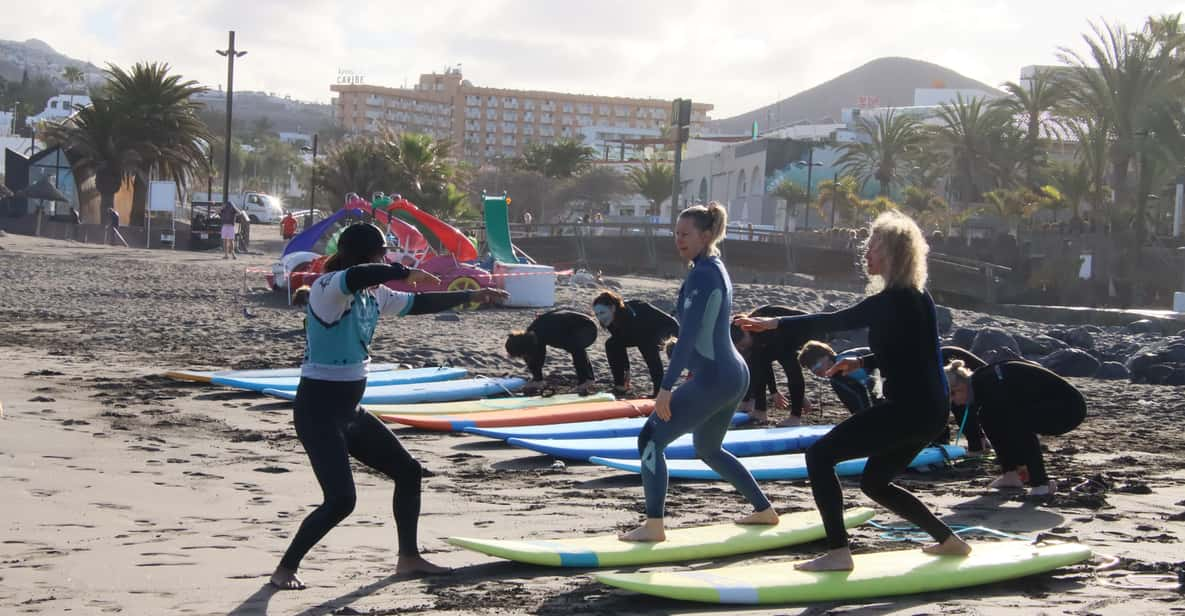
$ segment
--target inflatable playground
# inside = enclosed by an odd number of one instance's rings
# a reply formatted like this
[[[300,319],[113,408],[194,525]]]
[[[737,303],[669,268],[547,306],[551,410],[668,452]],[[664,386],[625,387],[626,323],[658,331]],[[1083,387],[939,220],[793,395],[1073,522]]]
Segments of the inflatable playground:
[[[357,222],[372,222],[387,230],[389,246],[387,260],[427,271],[440,279],[440,284],[416,287],[418,291],[452,291],[498,288],[506,290],[512,298],[503,305],[514,307],[549,307],[554,305],[556,277],[569,272],[557,272],[553,267],[536,263],[512,243],[509,222],[510,199],[504,194],[499,196],[482,196],[485,238],[483,247],[460,230],[421,209],[407,199],[378,193],[369,202],[354,194],[349,194],[343,208],[293,237],[287,244],[281,257],[266,275],[269,288],[286,293],[290,302],[295,291],[312,283],[323,271],[325,261],[337,251],[337,238],[345,228]],[[399,280],[386,283],[395,290],[410,291],[410,287]]]

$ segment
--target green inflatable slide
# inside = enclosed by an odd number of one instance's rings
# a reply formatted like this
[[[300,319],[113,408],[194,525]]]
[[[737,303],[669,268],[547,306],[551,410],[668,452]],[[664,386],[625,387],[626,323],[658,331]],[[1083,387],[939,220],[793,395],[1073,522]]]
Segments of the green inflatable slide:
[[[483,207],[486,230],[486,242],[490,253],[495,261],[506,263],[518,263],[519,261],[512,244],[509,223],[509,198],[505,194],[498,196],[491,196],[483,195]]]

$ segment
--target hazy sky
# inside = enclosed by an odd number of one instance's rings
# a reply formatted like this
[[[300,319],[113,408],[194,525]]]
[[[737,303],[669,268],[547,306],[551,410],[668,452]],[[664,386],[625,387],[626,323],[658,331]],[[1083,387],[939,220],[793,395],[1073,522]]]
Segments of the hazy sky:
[[[1090,20],[1105,19],[1137,27],[1148,14],[1185,11],[1185,1],[1141,0],[841,0],[829,2],[786,0],[673,1],[465,0],[393,1],[269,0],[0,0],[0,39],[40,38],[62,53],[103,66],[108,61],[123,65],[143,60],[167,61],[185,76],[214,87],[225,82],[225,61],[213,52],[226,46],[226,30],[236,29],[239,47],[250,52],[236,65],[236,89],[264,90],[305,100],[327,101],[340,68],[362,73],[367,83],[394,86],[414,83],[418,75],[461,63],[465,77],[477,85],[659,98],[687,97],[715,104],[714,118],[731,116],[806,89],[880,56],[904,56],[933,62],[993,85],[1018,78],[1020,66],[1055,63],[1058,46],[1079,47]]]

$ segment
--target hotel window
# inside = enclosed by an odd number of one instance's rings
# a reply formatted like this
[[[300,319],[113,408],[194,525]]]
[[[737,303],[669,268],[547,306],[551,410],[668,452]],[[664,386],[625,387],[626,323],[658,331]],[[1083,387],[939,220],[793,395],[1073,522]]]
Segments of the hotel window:
[[[517,133],[517,125],[512,122],[504,122],[502,126],[502,131],[505,133]]]
[[[517,120],[517,112],[513,111],[503,111],[503,120],[512,122]]]
[[[486,113],[486,119],[491,120],[495,120],[497,117],[497,110],[492,108],[487,108]]]
[[[498,98],[492,95],[487,97],[486,103],[487,107],[492,107],[497,106],[498,102]]]
[[[525,99],[523,105],[523,110],[535,110],[535,104],[534,100],[530,99]]]
[[[600,105],[598,110],[600,115],[610,115],[610,105]]]
[[[562,111],[565,113],[572,113],[573,109],[573,105],[570,103],[565,103],[564,105],[563,103]]]

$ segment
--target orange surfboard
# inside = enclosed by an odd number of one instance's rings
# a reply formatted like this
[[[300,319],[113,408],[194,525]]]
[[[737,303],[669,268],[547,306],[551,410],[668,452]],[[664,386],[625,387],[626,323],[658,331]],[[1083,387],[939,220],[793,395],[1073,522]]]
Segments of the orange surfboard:
[[[403,415],[379,412],[378,417],[387,423],[397,423],[428,430],[449,431],[459,431],[467,427],[499,427],[553,424],[646,416],[653,411],[655,401],[647,399],[638,399],[557,405],[497,411],[468,413],[461,415]]]

